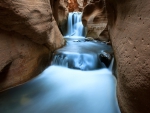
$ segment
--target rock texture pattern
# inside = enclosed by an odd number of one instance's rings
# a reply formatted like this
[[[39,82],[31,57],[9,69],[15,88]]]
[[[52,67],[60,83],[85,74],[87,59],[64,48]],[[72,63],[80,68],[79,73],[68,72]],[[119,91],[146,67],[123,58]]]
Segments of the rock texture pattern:
[[[58,25],[58,26],[62,26],[67,20],[68,14],[68,0],[56,0],[58,1],[54,0],[50,0],[52,9],[53,15]]]
[[[56,22],[54,19],[51,8],[49,0],[14,0],[1,0],[0,3],[0,58],[0,90],[1,90],[17,85],[26,81],[30,79],[34,76],[38,74],[45,66],[48,62],[50,57],[50,52],[54,51],[55,49],[60,47],[64,45],[64,40],[59,30]]]
[[[86,7],[84,8],[82,17],[82,21],[83,25],[87,28],[87,32],[86,37],[89,38],[91,37],[98,40],[105,41],[109,41],[109,37],[107,27],[107,14],[105,5],[105,1],[103,0],[98,0],[100,1],[94,0],[96,1],[90,1]]]
[[[117,63],[118,73],[118,83],[117,90],[119,102],[119,104],[121,108],[121,112],[124,113],[150,113],[150,96],[149,98],[150,90],[150,1],[148,0],[141,0],[143,1],[135,0],[121,0],[123,1],[117,0],[106,0],[106,4],[108,12],[108,20],[109,22],[108,27],[110,34],[111,39]]]
[[[50,0],[53,14],[54,17],[60,30],[63,35],[65,35],[62,33],[66,32],[67,28],[66,29],[67,25],[67,20],[69,11],[68,6],[68,0],[56,0],[58,1],[54,0]]]
[[[38,0],[34,1],[28,0],[19,0],[21,1],[15,0],[12,1],[8,0],[1,0],[0,3],[0,24],[0,28],[10,31],[15,31],[23,35],[25,35],[29,38],[36,43],[43,44],[47,44],[51,49],[54,45],[55,48],[60,47],[63,43],[63,39],[61,38],[62,36],[59,31],[55,20],[54,19],[50,5],[50,1],[48,0],[42,1],[44,0]]]
[[[46,66],[50,60],[50,54],[51,56],[49,49],[45,46],[33,42],[28,38],[26,38],[26,37],[14,32],[10,32],[2,30],[0,30],[0,63],[1,61],[0,66],[0,90],[4,90],[4,89],[12,87],[22,83],[28,80],[29,80],[41,72]]]

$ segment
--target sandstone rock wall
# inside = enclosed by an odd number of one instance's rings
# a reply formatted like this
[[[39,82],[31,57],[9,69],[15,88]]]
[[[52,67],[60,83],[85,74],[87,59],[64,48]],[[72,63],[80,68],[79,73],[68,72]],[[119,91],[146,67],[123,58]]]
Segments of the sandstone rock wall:
[[[67,25],[67,20],[69,11],[68,6],[68,0],[56,0],[58,1],[54,0],[50,0],[53,14],[54,17],[60,30],[63,36],[64,34],[62,33],[65,33],[67,28],[66,29]]]
[[[23,83],[28,80],[29,80],[41,72],[48,64],[49,61],[50,63],[50,56],[51,54],[48,48],[47,47],[33,42],[29,39],[17,33],[12,31],[12,32],[5,31],[0,29],[0,90],[4,90],[4,89],[12,87]]]
[[[105,5],[105,1],[103,0],[95,1],[97,0],[93,1],[88,2],[88,3],[87,7],[86,5],[83,11],[82,20],[83,25],[86,27],[87,31],[86,37],[88,38],[92,37],[91,38],[103,41],[109,41],[109,36],[107,28],[107,14]]]
[[[55,20],[54,19],[50,5],[50,1],[48,0],[42,1],[44,0],[29,1],[31,0],[19,0],[21,1],[15,0],[12,1],[8,0],[1,0],[0,3],[0,13],[0,28],[3,29],[10,31],[14,31],[19,33],[23,35],[25,35],[33,41],[40,44],[47,44],[49,48],[50,47],[52,48],[53,46],[60,47],[63,43],[63,39],[61,38],[56,38],[58,37],[62,37],[62,36],[59,31]],[[58,42],[57,43],[57,44],[54,43]]]
[[[0,3],[0,58],[0,90],[2,90],[16,85],[24,82],[32,78],[32,77],[37,75],[45,66],[45,65],[49,63],[50,56],[50,52],[54,51],[55,49],[60,47],[64,45],[64,40],[59,30],[56,22],[54,19],[51,8],[49,0],[14,0],[1,0]]]
[[[53,15],[58,25],[59,26],[63,25],[67,20],[68,14],[68,0],[56,0],[58,1],[54,0],[50,0],[52,9]]]
[[[106,0],[106,5],[108,13],[108,22],[109,20],[108,27],[115,55],[116,58],[118,71],[117,70],[118,75],[117,79],[118,79],[117,93],[121,110],[122,113],[150,113],[150,96],[149,98],[150,90],[150,1],[148,0]]]

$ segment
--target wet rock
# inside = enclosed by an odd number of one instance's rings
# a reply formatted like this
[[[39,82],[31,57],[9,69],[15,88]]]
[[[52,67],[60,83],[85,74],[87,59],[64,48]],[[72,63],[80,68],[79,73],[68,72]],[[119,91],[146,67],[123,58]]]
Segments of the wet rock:
[[[112,59],[112,55],[113,57],[112,53],[108,53],[108,52],[102,50],[99,56],[101,61],[102,62],[107,66],[105,67],[109,67]]]
[[[87,37],[86,36],[85,41],[92,41],[95,40],[91,37]]]
[[[79,40],[73,40],[73,42],[82,42]]]

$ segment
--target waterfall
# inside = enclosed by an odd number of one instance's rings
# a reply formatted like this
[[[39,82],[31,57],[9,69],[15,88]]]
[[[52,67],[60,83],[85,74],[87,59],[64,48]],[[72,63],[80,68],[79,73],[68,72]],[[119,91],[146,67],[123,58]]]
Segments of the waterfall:
[[[84,37],[85,35],[85,29],[82,23],[81,19],[82,13],[80,12],[72,12],[74,13],[69,13],[68,17],[67,28],[67,32],[65,36],[66,37]]]

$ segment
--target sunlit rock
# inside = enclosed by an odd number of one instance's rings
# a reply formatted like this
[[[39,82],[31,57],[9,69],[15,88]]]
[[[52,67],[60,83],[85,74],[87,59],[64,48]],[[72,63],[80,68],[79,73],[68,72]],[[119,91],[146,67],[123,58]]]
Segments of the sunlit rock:
[[[79,12],[83,11],[84,8],[87,3],[87,0],[68,0],[68,6],[69,12],[75,12],[79,11]]]

